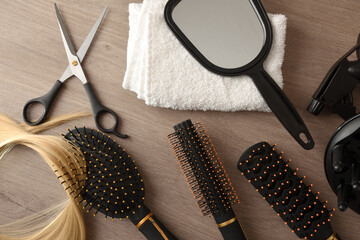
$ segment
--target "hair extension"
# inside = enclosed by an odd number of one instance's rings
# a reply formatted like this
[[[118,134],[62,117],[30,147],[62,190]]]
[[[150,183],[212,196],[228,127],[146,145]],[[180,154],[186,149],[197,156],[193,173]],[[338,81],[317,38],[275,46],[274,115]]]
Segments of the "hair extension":
[[[19,124],[3,114],[0,114],[0,162],[15,145],[22,145],[28,147],[37,152],[50,167],[61,182],[69,197],[69,199],[53,207],[31,215],[17,221],[0,226],[0,239],[9,240],[26,240],[51,239],[53,240],[74,239],[85,240],[85,227],[81,209],[78,204],[81,198],[73,199],[78,193],[70,190],[73,189],[81,189],[84,183],[86,175],[86,168],[83,153],[71,144],[64,141],[58,137],[46,135],[38,135],[34,134],[44,131],[62,123],[89,115],[80,113],[66,115],[56,118],[38,126],[33,127]]]

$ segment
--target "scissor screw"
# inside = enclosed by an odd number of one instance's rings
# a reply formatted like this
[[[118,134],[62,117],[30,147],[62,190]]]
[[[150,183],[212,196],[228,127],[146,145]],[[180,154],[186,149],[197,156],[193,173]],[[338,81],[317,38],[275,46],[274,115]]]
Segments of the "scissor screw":
[[[78,62],[74,60],[72,63],[73,66],[77,66]]]

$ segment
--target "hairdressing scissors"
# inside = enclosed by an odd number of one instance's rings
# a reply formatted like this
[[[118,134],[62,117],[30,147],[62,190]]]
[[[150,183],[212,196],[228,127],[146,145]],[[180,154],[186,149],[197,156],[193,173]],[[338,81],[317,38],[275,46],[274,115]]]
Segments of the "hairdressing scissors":
[[[35,98],[26,103],[23,110],[23,117],[25,122],[30,125],[37,125],[43,122],[47,117],[50,108],[53,102],[60,90],[63,86],[65,81],[74,75],[82,82],[91,105],[96,125],[99,130],[106,133],[111,133],[122,138],[126,138],[128,135],[117,132],[118,120],[116,113],[102,105],[95,94],[82,69],[81,63],[86,54],[95,35],[106,12],[107,6],[103,11],[79,49],[77,53],[76,53],[56,4],[54,3],[57,19],[69,64],[62,76],[55,83],[48,93],[41,97]],[[37,121],[30,121],[28,114],[29,106],[35,103],[40,103],[44,108],[43,114]],[[105,113],[111,114],[115,122],[111,128],[103,128],[100,122],[100,117]]]

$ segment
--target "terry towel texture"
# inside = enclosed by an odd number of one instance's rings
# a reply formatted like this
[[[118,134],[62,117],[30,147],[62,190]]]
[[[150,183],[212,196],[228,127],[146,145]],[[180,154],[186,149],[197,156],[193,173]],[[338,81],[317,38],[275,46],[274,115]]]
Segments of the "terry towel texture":
[[[235,111],[245,110],[252,111],[270,111],[250,77],[244,75],[235,77],[226,77],[215,74],[204,68],[181,44],[168,27],[164,19],[163,13],[166,0],[144,0],[143,4],[135,3],[129,4],[129,22],[130,28],[127,53],[127,67],[122,88],[134,91],[139,99],[144,100],[146,104],[151,106],[177,109],[182,110],[194,110]],[[281,88],[283,87],[283,79],[281,69],[284,57],[285,48],[286,26],[287,21],[286,16],[269,14],[273,29],[274,37],[271,51],[264,65],[265,68]]]

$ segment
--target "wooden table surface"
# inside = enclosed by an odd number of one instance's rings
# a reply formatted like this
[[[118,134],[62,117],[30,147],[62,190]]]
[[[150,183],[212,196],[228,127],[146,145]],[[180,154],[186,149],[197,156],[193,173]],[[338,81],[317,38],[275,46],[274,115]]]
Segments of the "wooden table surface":
[[[222,239],[212,218],[202,217],[175,159],[166,137],[172,130],[173,125],[188,118],[203,121],[216,147],[241,201],[234,209],[250,240],[292,240],[298,239],[239,172],[235,167],[241,153],[253,144],[265,139],[278,144],[278,148],[285,151],[285,156],[293,160],[292,166],[300,168],[300,173],[307,176],[307,183],[314,183],[314,191],[321,191],[320,198],[329,201],[329,208],[336,208],[336,197],[328,185],[323,168],[323,154],[329,138],[342,122],[341,118],[324,111],[318,118],[306,112],[308,102],[324,76],[335,61],[354,45],[360,29],[360,0],[262,0],[268,12],[285,14],[288,18],[285,62],[283,68],[285,91],[296,107],[306,123],[316,143],[315,149],[308,151],[302,149],[289,135],[272,114],[252,112],[225,113],[221,112],[177,111],[146,106],[133,92],[125,91],[121,86],[125,71],[128,30],[128,5],[132,0],[62,0],[57,2],[76,49],[80,45],[105,5],[109,5],[109,10],[83,65],[85,71],[102,102],[114,110],[122,119],[121,130],[132,137],[126,140],[118,140],[135,159],[144,179],[146,190],[146,203],[179,239],[194,239],[201,240]],[[22,107],[28,99],[43,95],[61,75],[67,64],[66,57],[60,36],[52,1],[46,0],[0,0],[0,112],[22,123]],[[37,154],[23,147],[16,147],[0,166],[0,225],[15,220],[68,198],[49,168]],[[113,239],[145,239],[130,221],[105,221],[102,215],[94,217],[85,213],[88,240]],[[52,112],[52,116],[79,111],[91,112],[90,106],[80,81],[71,79],[58,97]],[[358,240],[360,232],[360,216],[350,210],[343,213],[336,211],[332,220],[333,228],[346,240]],[[42,134],[57,135],[76,124],[94,126],[94,120],[90,117],[57,127]],[[358,104],[359,90],[353,95]]]

